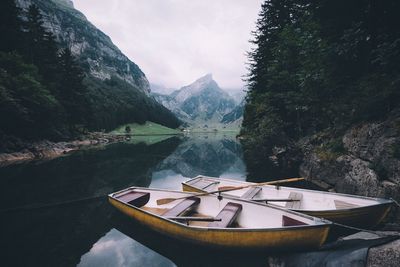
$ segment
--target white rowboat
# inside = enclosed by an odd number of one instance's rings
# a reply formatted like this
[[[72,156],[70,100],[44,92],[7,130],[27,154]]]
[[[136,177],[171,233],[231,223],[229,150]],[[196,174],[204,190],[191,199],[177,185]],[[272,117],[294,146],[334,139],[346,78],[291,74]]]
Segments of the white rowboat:
[[[228,196],[266,203],[313,216],[327,219],[331,221],[355,227],[371,228],[379,224],[387,215],[393,202],[391,200],[344,194],[279,186],[268,185],[258,186],[254,183],[212,177],[198,176],[183,183],[182,184],[183,190],[191,192],[204,192],[215,191],[222,187],[237,187],[251,185],[251,187],[226,192],[221,194]]]

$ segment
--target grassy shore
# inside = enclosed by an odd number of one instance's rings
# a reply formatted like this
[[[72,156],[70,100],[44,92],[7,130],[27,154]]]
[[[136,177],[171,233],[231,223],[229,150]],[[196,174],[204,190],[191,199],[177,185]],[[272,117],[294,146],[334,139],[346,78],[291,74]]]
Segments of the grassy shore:
[[[123,135],[127,134],[126,129],[129,126],[131,130],[129,134],[134,135],[132,136],[145,135],[147,136],[152,135],[170,135],[179,134],[182,132],[178,129],[172,129],[153,122],[147,122],[144,124],[133,124],[135,123],[123,125],[110,132],[112,134],[114,134],[119,135],[119,134]]]

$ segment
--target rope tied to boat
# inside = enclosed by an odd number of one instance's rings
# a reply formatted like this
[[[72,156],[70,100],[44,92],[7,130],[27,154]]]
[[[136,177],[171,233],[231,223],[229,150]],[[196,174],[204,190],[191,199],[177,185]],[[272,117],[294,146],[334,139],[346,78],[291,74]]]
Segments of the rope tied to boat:
[[[398,207],[400,208],[400,206],[399,202],[392,198],[389,199],[392,200],[397,206]]]
[[[364,232],[376,235],[380,237],[384,237],[388,236],[388,235],[381,232],[365,229],[351,226],[335,222],[332,222],[332,224],[337,226],[361,232]]]

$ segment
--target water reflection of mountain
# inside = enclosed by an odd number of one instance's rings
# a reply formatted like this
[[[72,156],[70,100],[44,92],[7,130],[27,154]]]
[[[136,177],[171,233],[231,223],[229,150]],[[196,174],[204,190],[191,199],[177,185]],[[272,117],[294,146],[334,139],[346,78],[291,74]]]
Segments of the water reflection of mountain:
[[[170,139],[151,146],[127,144],[122,143],[107,146],[99,150],[93,150],[81,151],[66,157],[40,163],[32,163],[0,168],[0,185],[2,189],[0,209],[4,209],[33,204],[40,205],[90,197],[106,194],[132,185],[145,186],[149,185],[151,180],[151,170],[178,146],[180,139]],[[4,266],[74,266],[79,263],[81,256],[91,249],[93,244],[112,229],[111,223],[116,212],[108,203],[105,197],[104,198],[35,209],[25,209],[3,213],[0,228],[3,245],[2,261]]]
[[[218,177],[226,173],[245,175],[246,169],[245,165],[242,159],[242,151],[240,143],[236,141],[233,135],[209,134],[205,134],[203,135],[197,135],[193,137],[186,137],[173,153],[164,160],[157,166],[156,171],[171,170],[176,173],[180,174],[185,177],[193,177],[199,174]]]

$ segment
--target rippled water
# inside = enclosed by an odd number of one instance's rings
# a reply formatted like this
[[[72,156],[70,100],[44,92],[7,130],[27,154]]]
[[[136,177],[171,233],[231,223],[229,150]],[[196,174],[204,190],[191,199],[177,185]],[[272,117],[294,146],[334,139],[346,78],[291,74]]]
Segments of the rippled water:
[[[123,143],[113,144],[102,148],[80,151],[68,156],[45,162],[37,162],[0,168],[0,182],[2,190],[0,205],[1,212],[2,262],[7,266],[178,266],[215,265],[222,266],[236,264],[260,263],[264,260],[255,256],[249,258],[245,256],[201,249],[185,245],[175,240],[152,233],[135,224],[108,204],[105,194],[131,186],[156,187],[181,190],[181,182],[200,174],[246,180],[246,167],[243,161],[241,145],[231,136],[210,134],[187,137],[174,137],[154,144],[134,143]]]

